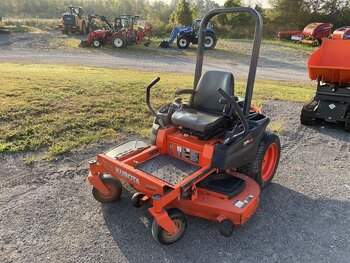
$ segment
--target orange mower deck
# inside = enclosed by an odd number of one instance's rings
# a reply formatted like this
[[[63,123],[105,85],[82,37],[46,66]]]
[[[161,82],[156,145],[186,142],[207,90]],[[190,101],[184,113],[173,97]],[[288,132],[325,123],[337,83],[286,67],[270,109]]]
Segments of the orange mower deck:
[[[215,221],[221,222],[226,219],[232,221],[236,227],[243,225],[252,215],[258,206],[260,189],[254,180],[244,175],[237,173],[228,171],[229,174],[245,181],[245,189],[231,199],[225,195],[196,187],[196,183],[213,173],[217,173],[217,169],[210,169],[210,164],[213,152],[213,146],[217,141],[217,139],[206,141],[199,140],[192,136],[184,136],[173,128],[169,128],[159,132],[157,142],[157,146],[147,146],[143,149],[134,151],[117,159],[112,157],[111,153],[101,154],[97,156],[97,162],[90,163],[90,172],[88,178],[89,182],[100,192],[108,196],[110,191],[101,180],[100,176],[107,173],[121,180],[123,180],[133,185],[134,189],[145,194],[144,201],[149,201],[152,206],[149,210],[161,227],[170,233],[178,231],[176,226],[168,217],[165,209],[171,207],[179,207],[187,214],[204,218]],[[200,153],[197,171],[187,176],[183,179],[174,184],[165,181],[151,174],[144,172],[137,167],[151,159],[161,155],[171,156],[189,164],[194,164],[186,158],[178,158],[176,152],[171,150],[179,147],[183,149],[190,147],[191,151]],[[188,199],[183,195],[187,191],[196,191],[195,195]],[[187,183],[192,189],[186,189]]]

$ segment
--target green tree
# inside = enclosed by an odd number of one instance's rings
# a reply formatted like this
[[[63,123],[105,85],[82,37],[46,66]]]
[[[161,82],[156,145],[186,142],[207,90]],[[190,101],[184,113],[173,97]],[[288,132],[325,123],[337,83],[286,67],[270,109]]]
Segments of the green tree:
[[[174,11],[171,15],[171,21],[177,24],[182,25],[191,25],[193,19],[192,15],[192,11],[189,3],[185,0],[180,0],[177,5],[175,10]]]

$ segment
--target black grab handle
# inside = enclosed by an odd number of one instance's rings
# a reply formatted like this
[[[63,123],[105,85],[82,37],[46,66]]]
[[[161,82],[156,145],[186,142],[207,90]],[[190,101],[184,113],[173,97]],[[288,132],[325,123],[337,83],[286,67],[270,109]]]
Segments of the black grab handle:
[[[234,107],[242,124],[244,128],[244,129],[243,133],[245,133],[249,130],[249,126],[245,116],[244,116],[243,112],[241,108],[236,101],[223,90],[224,89],[219,88],[217,90],[221,96],[225,98],[228,102],[230,104]]]
[[[161,77],[158,77],[156,78],[147,85],[146,92],[146,103],[151,113],[155,116],[156,116],[156,113],[151,106],[150,101],[150,91],[153,86],[158,82],[159,82],[160,78]]]

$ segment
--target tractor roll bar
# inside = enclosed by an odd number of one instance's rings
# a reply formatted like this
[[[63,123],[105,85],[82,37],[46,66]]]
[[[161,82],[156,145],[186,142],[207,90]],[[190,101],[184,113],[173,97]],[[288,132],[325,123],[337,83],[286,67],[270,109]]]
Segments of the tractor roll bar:
[[[258,60],[261,41],[262,35],[263,23],[261,15],[255,10],[251,8],[247,7],[240,7],[236,8],[230,8],[216,9],[211,11],[206,14],[202,20],[199,31],[199,36],[197,52],[196,65],[194,83],[194,88],[195,90],[202,74],[203,61],[204,53],[204,43],[206,31],[207,24],[209,23],[210,19],[219,14],[232,13],[244,12],[249,13],[255,18],[255,26],[254,39],[249,71],[246,88],[245,101],[243,109],[243,113],[245,116],[249,116],[249,114],[254,86],[255,79]]]

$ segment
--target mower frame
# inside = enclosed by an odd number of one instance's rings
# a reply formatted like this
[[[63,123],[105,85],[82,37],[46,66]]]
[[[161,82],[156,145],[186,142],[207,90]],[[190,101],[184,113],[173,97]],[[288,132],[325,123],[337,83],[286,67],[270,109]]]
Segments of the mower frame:
[[[273,142],[265,131],[270,120],[251,106],[252,95],[253,91],[262,33],[262,19],[259,13],[253,9],[243,7],[214,10],[205,15],[201,23],[197,55],[194,85],[195,90],[202,73],[204,50],[204,41],[207,24],[215,15],[226,13],[248,12],[255,18],[256,24],[252,54],[247,82],[245,100],[238,102],[219,87],[218,91],[222,97],[220,103],[231,106],[236,113],[229,116],[237,116],[237,123],[233,129],[226,132],[224,137],[219,135],[204,139],[180,129],[176,126],[166,121],[169,116],[162,120],[162,109],[156,113],[152,108],[150,102],[150,90],[160,79],[156,78],[146,88],[146,102],[158,125],[155,146],[139,141],[126,142],[110,150],[104,154],[97,155],[97,160],[90,161],[90,171],[87,180],[94,186],[93,191],[102,201],[115,193],[110,186],[111,180],[121,187],[120,180],[130,184],[137,192],[132,199],[133,204],[137,207],[146,202],[150,204],[149,212],[154,218],[152,226],[152,234],[160,243],[169,244],[174,242],[183,235],[184,228],[179,226],[185,222],[185,214],[191,215],[215,221],[221,223],[220,232],[225,236],[231,235],[233,228],[243,225],[255,212],[259,203],[260,186],[265,186],[257,183],[257,179],[238,173],[237,169],[255,160],[259,149],[268,145],[260,163],[262,172],[266,155],[272,146],[272,166],[268,167],[271,176],[265,181],[266,186],[271,180],[278,166],[280,145],[277,135]],[[226,176],[237,182],[229,193],[200,185],[211,176]],[[193,94],[187,107],[192,105],[194,92],[190,90],[179,90],[178,94]],[[164,240],[164,233],[171,236],[181,235],[169,241]]]

